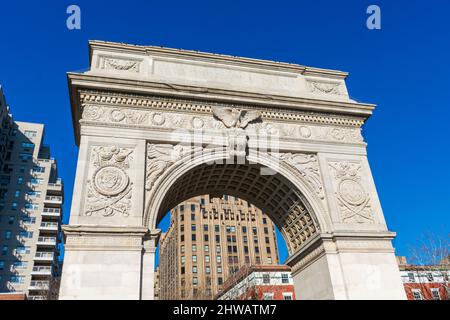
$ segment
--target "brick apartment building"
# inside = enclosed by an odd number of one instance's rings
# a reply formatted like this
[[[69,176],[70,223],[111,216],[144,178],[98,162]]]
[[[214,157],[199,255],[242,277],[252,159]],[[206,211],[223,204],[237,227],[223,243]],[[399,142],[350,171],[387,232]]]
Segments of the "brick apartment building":
[[[240,269],[239,272],[229,278],[225,283],[222,291],[215,298],[219,300],[296,300],[292,276],[291,275],[291,268],[285,265],[255,265],[253,266],[246,266]]]

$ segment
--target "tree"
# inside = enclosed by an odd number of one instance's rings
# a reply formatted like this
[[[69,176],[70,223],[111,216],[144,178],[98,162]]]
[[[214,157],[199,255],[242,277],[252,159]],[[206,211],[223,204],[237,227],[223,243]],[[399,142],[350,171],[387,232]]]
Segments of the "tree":
[[[418,276],[419,281],[422,291],[426,293],[429,290],[426,285],[428,282],[423,279],[428,275],[437,276],[441,281],[442,279],[441,285],[446,295],[441,297],[443,299],[450,299],[449,275],[450,271],[450,234],[446,237],[439,237],[431,233],[428,233],[421,237],[418,246],[411,249],[411,256],[412,268]],[[424,294],[423,299],[433,299],[432,294]]]

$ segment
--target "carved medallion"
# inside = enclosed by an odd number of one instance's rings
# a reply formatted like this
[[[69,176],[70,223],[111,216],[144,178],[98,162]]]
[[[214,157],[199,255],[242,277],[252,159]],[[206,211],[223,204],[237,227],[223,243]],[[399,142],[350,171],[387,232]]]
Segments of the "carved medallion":
[[[354,180],[350,179],[343,179],[339,184],[338,191],[342,198],[349,203],[356,206],[360,205],[365,201],[367,197],[365,193],[363,188],[360,183]]]
[[[129,183],[129,179],[125,172],[121,169],[114,166],[108,166],[99,168],[94,174],[93,177],[93,185],[97,192],[103,195],[110,196],[115,196],[119,194],[124,191],[127,187]]]

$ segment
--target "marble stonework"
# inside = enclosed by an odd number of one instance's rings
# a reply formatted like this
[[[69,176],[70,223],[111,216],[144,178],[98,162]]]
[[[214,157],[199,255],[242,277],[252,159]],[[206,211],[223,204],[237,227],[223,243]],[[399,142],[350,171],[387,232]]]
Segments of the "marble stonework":
[[[405,299],[391,241],[396,235],[388,231],[368,162],[361,128],[374,110],[375,105],[356,102],[349,97],[345,81],[347,73],[292,64],[165,48],[92,41],[90,45],[90,69],[85,73],[68,73],[74,127],[79,156],[69,225],[65,226],[66,248],[60,295],[61,299],[152,299],[155,251],[160,233],[157,226],[165,213],[180,202],[201,194],[230,194],[249,201],[268,213],[286,240],[298,299]]]

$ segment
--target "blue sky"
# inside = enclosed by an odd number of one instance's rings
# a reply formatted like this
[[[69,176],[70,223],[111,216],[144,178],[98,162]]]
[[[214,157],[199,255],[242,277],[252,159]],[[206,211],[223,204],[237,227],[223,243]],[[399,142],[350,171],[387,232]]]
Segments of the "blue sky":
[[[450,91],[450,26],[448,20],[450,1],[398,1],[361,0],[333,1],[316,0],[312,1],[138,1],[46,1],[25,3],[20,1],[2,1],[0,25],[0,83],[4,86],[9,104],[16,119],[46,124],[46,142],[51,145],[53,154],[59,162],[61,175],[65,181],[66,199],[65,207],[66,221],[70,206],[77,154],[73,136],[66,77],[65,72],[87,69],[88,60],[87,40],[94,39],[139,44],[157,45],[289,62],[312,66],[349,71],[350,76],[347,83],[351,96],[359,101],[379,104],[378,108],[364,128],[372,170],[389,228],[399,234],[394,244],[400,254],[408,254],[408,247],[415,244],[422,233],[432,231],[444,236],[449,233],[450,194],[449,181],[450,145],[449,141]],[[66,8],[71,4],[79,4],[82,14],[81,31],[69,31],[66,27]],[[372,3],[381,7],[382,30],[367,30],[366,25],[366,9]]]

